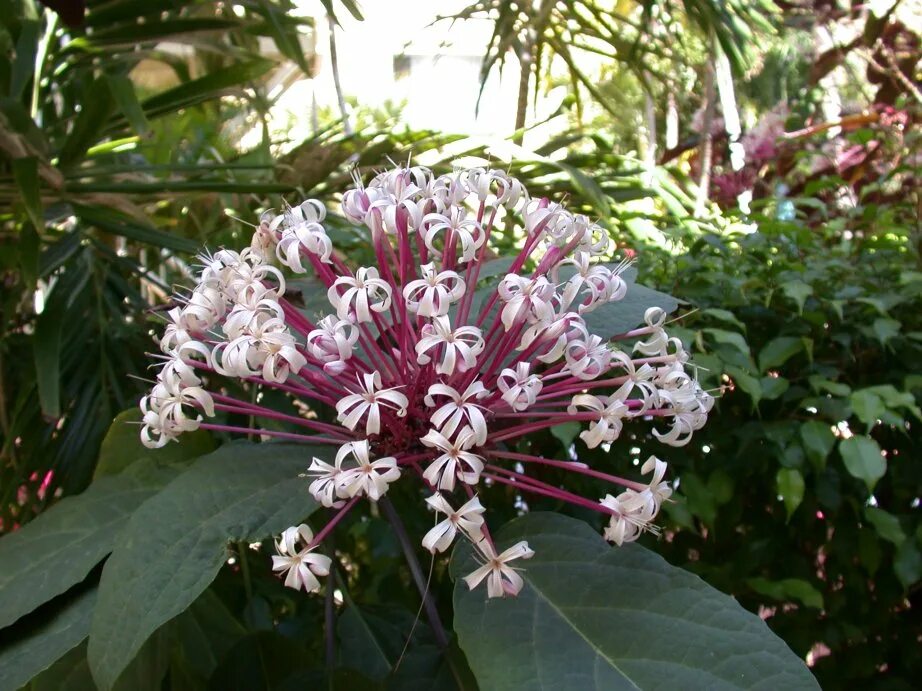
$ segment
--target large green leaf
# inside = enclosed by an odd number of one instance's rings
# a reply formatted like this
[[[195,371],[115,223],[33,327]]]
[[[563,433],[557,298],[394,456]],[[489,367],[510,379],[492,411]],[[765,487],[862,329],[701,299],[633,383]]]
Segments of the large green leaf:
[[[192,459],[202,456],[214,450],[215,444],[211,435],[205,430],[183,433],[177,440],[160,449],[151,449],[142,445],[138,432],[141,415],[138,407],[134,406],[118,414],[113,421],[101,445],[94,478],[121,473],[129,466],[142,459],[148,458],[162,465],[185,465]]]
[[[586,523],[560,515],[536,513],[511,522],[498,535],[498,550],[524,538],[537,553],[532,560],[515,565],[524,567],[525,587],[516,598],[488,600],[483,587],[470,591],[460,576],[475,567],[469,548],[459,549],[451,563],[455,578],[455,627],[460,644],[482,688],[527,690],[550,689],[624,689],[647,688],[686,689],[818,689],[805,664],[757,617],[692,574],[672,566],[657,555],[636,544],[611,549]]]
[[[0,629],[11,624],[40,605],[80,582],[112,550],[118,531],[132,512],[174,473],[171,469],[154,468],[149,462],[134,467],[130,473],[101,479],[80,495],[64,498],[20,529],[0,539]]]
[[[660,307],[667,314],[674,312],[679,306],[678,301],[671,296],[651,289],[636,283],[636,270],[632,267],[623,272],[622,276],[628,285],[625,297],[621,300],[607,305],[603,305],[583,316],[589,331],[605,339],[624,333],[642,325],[645,312],[650,307]],[[566,275],[561,271],[561,279]]]
[[[96,600],[96,589],[90,589],[67,599],[66,603],[55,612],[41,611],[39,620],[27,622],[27,630],[10,643],[0,647],[0,689],[17,689],[78,645],[86,636],[89,630],[92,611]]]
[[[150,635],[184,610],[207,588],[226,560],[228,540],[257,540],[278,532],[308,516],[317,507],[298,476],[309,464],[312,455],[326,452],[305,445],[238,443],[229,444],[202,459],[135,511],[102,575],[99,601],[93,618],[88,655],[94,678],[101,689],[110,689]]]
[[[839,451],[846,468],[851,475],[865,482],[869,491],[873,491],[877,481],[885,475],[887,468],[887,463],[882,454],[879,446],[875,440],[865,436],[855,436],[850,438],[842,440],[839,445]]]

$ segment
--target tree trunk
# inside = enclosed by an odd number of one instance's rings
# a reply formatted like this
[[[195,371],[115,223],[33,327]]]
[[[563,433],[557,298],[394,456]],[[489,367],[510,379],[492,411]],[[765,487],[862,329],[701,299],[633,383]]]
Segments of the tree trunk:
[[[695,217],[701,217],[704,213],[709,197],[710,176],[713,153],[713,141],[712,126],[714,118],[715,102],[715,74],[713,58],[709,56],[705,69],[705,106],[700,159],[700,175],[694,213]]]
[[[519,57],[520,67],[520,73],[515,124],[515,133],[512,141],[520,146],[523,142],[524,130],[526,120],[529,90],[530,78],[534,62],[535,33],[533,27],[526,30],[526,38],[522,53]]]

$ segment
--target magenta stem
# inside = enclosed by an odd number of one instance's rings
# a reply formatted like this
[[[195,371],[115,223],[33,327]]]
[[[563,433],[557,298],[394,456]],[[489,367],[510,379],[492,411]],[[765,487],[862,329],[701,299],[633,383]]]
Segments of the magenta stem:
[[[203,429],[235,433],[263,435],[312,443],[320,443],[342,445],[344,440],[325,437],[304,435],[278,431],[216,424],[203,422],[199,426]]]
[[[494,457],[507,459],[530,463],[536,463],[556,467],[575,472],[616,484],[638,491],[647,489],[647,485],[594,470],[582,464],[571,462],[561,461],[535,456],[513,452],[487,451],[487,455]]]

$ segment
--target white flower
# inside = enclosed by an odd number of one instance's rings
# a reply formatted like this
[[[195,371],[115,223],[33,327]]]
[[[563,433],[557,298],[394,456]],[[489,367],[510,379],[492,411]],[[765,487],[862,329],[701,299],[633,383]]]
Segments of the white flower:
[[[178,307],[173,307],[167,313],[170,320],[165,329],[164,333],[160,340],[160,347],[162,351],[167,354],[171,354],[180,346],[194,339],[193,331],[184,315],[182,308]]]
[[[554,318],[554,308],[552,303],[555,293],[554,288],[543,275],[533,279],[526,278],[517,274],[509,273],[501,281],[498,288],[499,297],[506,303],[501,314],[501,320],[507,332],[518,319],[525,319],[528,323],[547,322]]]
[[[530,200],[526,205],[523,211],[523,215],[525,228],[529,236],[542,235],[546,232],[548,227],[553,227],[561,216],[566,214],[565,210],[558,204],[550,202],[546,198]]]
[[[591,380],[598,377],[609,369],[612,357],[611,351],[598,335],[590,335],[587,340],[574,340],[567,344],[564,353],[566,361],[566,370],[581,380]]]
[[[429,263],[422,266],[422,278],[408,283],[404,289],[403,294],[409,311],[418,314],[423,317],[431,317],[447,315],[451,304],[457,301],[464,295],[466,286],[462,278],[454,271],[438,271],[434,263]]]
[[[386,311],[391,306],[391,287],[387,282],[380,278],[377,268],[362,267],[356,270],[355,277],[339,277],[328,290],[328,300],[336,310],[340,319],[348,319],[351,311],[354,310],[358,323],[368,322],[372,320],[371,310],[378,313]],[[338,292],[341,287],[346,288],[342,295]]]
[[[225,334],[229,339],[234,339],[244,335],[251,335],[264,328],[267,322],[274,319],[273,325],[277,328],[284,328],[284,310],[278,302],[270,298],[264,298],[251,305],[236,303],[226,318],[222,327]]]
[[[314,456],[307,473],[309,477],[314,478],[309,487],[309,491],[316,501],[326,507],[340,507],[345,503],[341,500],[345,494],[342,490],[342,472],[341,464],[344,457],[348,455],[348,451],[337,454],[333,466]],[[342,448],[338,451],[342,452]]]
[[[258,325],[252,325],[253,331],[239,336],[229,342],[217,344],[212,353],[215,371],[223,375],[245,378],[260,375],[268,382],[284,383],[291,372],[298,372],[306,363],[306,359],[297,349],[294,338],[286,329],[283,321],[274,318]]]
[[[316,255],[324,262],[329,263],[333,248],[332,243],[320,222],[325,218],[326,210],[322,202],[310,198],[298,206],[286,208],[284,214],[273,218],[268,224],[268,230],[273,234],[281,228],[281,236],[276,247],[276,255],[282,263],[298,273],[302,273],[306,270],[301,261],[301,248],[312,254]]]
[[[484,466],[483,458],[469,451],[475,444],[475,434],[470,427],[466,426],[459,430],[453,442],[436,430],[431,430],[419,440],[425,445],[437,449],[443,453],[433,460],[424,472],[424,478],[432,485],[442,490],[453,491],[457,479],[471,485],[477,484]]]
[[[358,327],[348,320],[342,319],[329,315],[319,321],[318,328],[309,332],[306,338],[306,349],[313,357],[322,363],[324,371],[333,375],[338,375],[346,369],[346,361],[352,357],[354,348],[360,336]]]
[[[462,326],[452,331],[449,316],[433,317],[432,323],[422,326],[420,341],[416,344],[417,362],[422,365],[428,364],[432,359],[429,351],[441,349],[441,358],[436,368],[437,374],[452,375],[456,369],[462,373],[476,365],[477,357],[484,349],[484,342],[480,328],[473,326]]]
[[[302,588],[307,592],[313,592],[319,589],[320,584],[316,576],[328,576],[331,563],[330,557],[312,552],[313,533],[307,525],[302,524],[296,527],[291,527],[285,530],[275,545],[278,555],[272,555],[273,565],[272,570],[279,574],[286,573],[284,584],[288,587],[298,590]],[[298,552],[297,546],[299,540],[305,547]]]
[[[641,474],[654,473],[646,489],[638,493],[646,500],[645,512],[650,514],[652,519],[657,515],[663,502],[669,499],[674,491],[668,482],[663,479],[667,469],[667,464],[652,454],[645,462],[641,468]]]
[[[195,372],[193,366],[182,359],[181,355],[178,353],[165,362],[158,376],[158,380],[162,382],[168,390],[179,390],[183,387],[196,387],[201,386],[202,381]],[[186,345],[199,345],[203,347],[203,344],[198,344],[193,341]],[[205,353],[209,353],[206,348]]]
[[[455,511],[440,493],[436,493],[425,500],[428,505],[438,512],[446,515],[446,518],[427,532],[422,541],[423,547],[432,553],[443,552],[451,545],[459,528],[471,539],[476,542],[482,535],[482,528],[484,521],[482,515],[485,510],[476,495]]]
[[[351,455],[357,463],[356,467],[342,470],[340,475],[342,492],[343,496],[350,498],[363,495],[372,501],[376,501],[387,492],[389,483],[398,479],[400,475],[396,459],[392,457],[386,457],[374,461],[370,461],[370,446],[367,440],[345,443],[336,454],[335,465],[340,467],[347,456]]]
[[[577,307],[579,314],[591,312],[601,305],[622,299],[626,295],[627,285],[617,271],[613,272],[605,266],[590,264],[590,256],[588,252],[579,252],[575,256],[564,259],[555,266],[551,273],[555,283],[558,282],[558,273],[561,267],[571,265],[576,268],[576,272],[565,284],[560,300],[560,311],[567,310],[579,296],[583,296]]]
[[[463,578],[471,591],[486,578],[488,597],[493,598],[508,595],[514,596],[520,592],[524,584],[523,578],[508,563],[516,559],[529,559],[534,555],[534,551],[530,549],[526,541],[521,541],[497,555],[491,543],[484,539],[476,543],[476,547],[485,560],[484,564],[469,575]]]
[[[635,344],[634,351],[649,356],[658,356],[667,354],[669,339],[666,332],[662,327],[665,322],[666,314],[660,307],[650,307],[645,311],[644,320],[650,330],[650,334],[647,341],[639,341]]]
[[[280,270],[273,266],[265,264],[252,265],[247,262],[241,262],[230,270],[226,277],[225,290],[230,298],[238,303],[255,305],[261,300],[268,297],[277,300],[285,294],[285,279]],[[267,281],[271,275],[279,284],[274,287]]]
[[[423,400],[427,407],[435,407],[435,397],[447,397],[449,400],[440,406],[430,418],[431,423],[445,436],[450,438],[463,422],[469,425],[475,433],[475,445],[485,444],[488,431],[486,421],[480,407],[472,401],[486,397],[489,393],[480,381],[473,381],[462,394],[452,387],[442,384],[432,384]]]
[[[473,260],[486,239],[485,231],[475,219],[466,219],[466,209],[459,207],[453,207],[447,215],[436,213],[427,214],[424,218],[421,232],[425,245],[434,256],[441,258],[444,251],[437,249],[434,245],[435,238],[440,231],[445,231],[445,243],[460,243],[461,254],[458,258],[459,263],[468,262]]]
[[[573,312],[569,312],[562,315],[549,324],[545,322],[537,322],[528,327],[523,333],[517,350],[525,351],[537,341],[539,344],[533,355],[542,362],[549,364],[557,361],[564,355],[565,349],[570,342],[587,339],[589,335],[583,319],[577,314]]]
[[[371,435],[380,433],[381,407],[395,411],[398,417],[405,417],[408,404],[408,398],[394,388],[381,390],[382,382],[380,373],[376,371],[373,373],[364,373],[359,381],[362,392],[358,393],[351,392],[336,404],[338,419],[343,425],[351,430],[355,429],[361,419],[367,415],[366,422],[366,434]]]
[[[530,365],[526,362],[518,362],[515,370],[507,368],[502,370],[497,379],[497,386],[503,394],[502,398],[514,411],[523,412],[533,405],[543,387],[541,379],[536,375],[530,373]]]
[[[330,263],[333,249],[333,245],[324,228],[320,223],[307,223],[285,229],[276,247],[276,253],[278,260],[297,273],[304,273],[306,269],[301,262],[301,248],[310,253],[316,255],[325,263]]]
[[[589,448],[594,448],[605,442],[612,442],[616,440],[622,431],[624,417],[630,417],[630,410],[625,404],[622,398],[617,395],[602,397],[586,394],[575,395],[568,409],[569,414],[574,414],[578,408],[584,408],[599,413],[599,420],[591,422],[588,430],[581,431],[580,436]]]
[[[651,524],[653,516],[646,497],[641,493],[631,490],[627,490],[616,497],[608,495],[599,502],[613,513],[608,526],[604,532],[605,539],[620,546],[625,542],[635,541],[644,530],[656,532],[656,527]]]
[[[706,423],[709,412],[713,405],[714,400],[712,396],[701,389],[697,381],[689,376],[677,362],[673,367],[663,368],[663,373],[658,380],[660,387],[657,392],[658,402],[662,405],[669,407],[673,416],[672,427],[669,432],[664,434],[654,429],[653,433],[661,442],[674,446],[683,446],[691,440],[694,431],[698,430]]]
[[[225,315],[227,307],[226,299],[221,291],[208,285],[199,285],[192,293],[182,311],[182,320],[189,331],[202,333],[213,327]]]
[[[476,194],[480,202],[487,202],[491,194],[495,195],[495,204],[513,208],[523,199],[527,201],[527,192],[520,182],[503,171],[492,169],[472,168],[467,173],[467,182],[470,192]]]

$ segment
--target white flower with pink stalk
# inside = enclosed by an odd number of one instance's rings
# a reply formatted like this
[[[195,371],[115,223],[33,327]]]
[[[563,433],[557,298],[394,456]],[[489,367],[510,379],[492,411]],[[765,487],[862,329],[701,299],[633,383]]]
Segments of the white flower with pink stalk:
[[[653,419],[653,435],[662,442],[680,447],[705,423],[713,400],[684,369],[687,357],[680,341],[665,334],[665,313],[656,306],[646,311],[645,325],[614,337],[592,333],[584,318],[630,295],[624,263],[606,266],[601,260],[613,250],[606,229],[545,199],[531,199],[521,182],[498,170],[471,169],[437,177],[423,167],[395,167],[343,194],[342,211],[349,220],[368,227],[376,265],[352,269],[341,260],[325,230],[325,205],[311,199],[279,216],[264,214],[249,248],[206,256],[192,295],[171,312],[160,346],[167,359],[150,394],[142,399],[142,443],[157,448],[195,428],[331,447],[332,463],[314,457],[307,474],[313,499],[336,513],[315,536],[305,525],[289,529],[279,541],[275,567],[292,587],[315,590],[329,563],[313,551],[359,500],[384,501],[393,482],[415,483],[428,494],[427,505],[445,518],[421,540],[428,551],[444,552],[458,536],[471,541],[483,565],[465,579],[471,588],[486,580],[489,597],[517,594],[524,582],[510,562],[533,555],[525,542],[500,552],[492,541],[477,490],[481,483],[507,485],[521,494],[548,497],[598,512],[610,520],[604,536],[618,545],[656,528],[653,522],[670,493],[665,463],[652,456],[642,469],[654,476],[649,484],[605,474],[582,463],[520,453],[518,443],[534,433],[573,421],[586,425],[580,439],[590,448],[615,442],[625,425]],[[480,281],[499,216],[504,232],[520,229],[524,246],[497,281]],[[296,274],[312,271],[329,306],[324,315],[307,314],[291,294],[277,262]],[[571,471],[621,488],[590,499],[538,478],[533,471],[543,466]],[[291,412],[281,412],[255,396],[234,397],[231,391],[255,388],[289,400]],[[210,420],[221,413],[252,421],[236,427]]]

